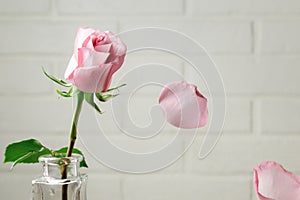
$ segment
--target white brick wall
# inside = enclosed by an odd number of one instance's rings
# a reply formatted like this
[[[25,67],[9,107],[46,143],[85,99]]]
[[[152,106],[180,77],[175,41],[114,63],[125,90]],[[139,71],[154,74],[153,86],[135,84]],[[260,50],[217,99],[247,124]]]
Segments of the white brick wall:
[[[57,98],[54,92],[55,86],[42,75],[41,66],[45,66],[49,72],[62,77],[72,51],[75,33],[79,26],[90,26],[98,29],[119,32],[138,27],[153,26],[174,29],[192,37],[207,49],[217,64],[224,81],[227,95],[227,112],[223,135],[213,152],[205,160],[199,160],[197,156],[206,128],[201,130],[195,142],[179,161],[172,166],[159,172],[143,175],[123,174],[104,167],[87,154],[90,169],[84,170],[90,177],[88,189],[89,200],[103,199],[120,200],[151,199],[163,200],[167,199],[252,200],[256,199],[252,184],[252,168],[264,160],[276,160],[300,175],[299,159],[300,145],[300,38],[300,1],[296,0],[159,0],[130,0],[126,1],[90,0],[28,0],[24,1],[10,0],[0,0],[0,130],[1,134],[0,147],[0,159],[3,160],[4,146],[10,142],[24,138],[35,137],[52,147],[57,148],[67,143],[72,108],[70,101]],[[30,180],[40,175],[40,166],[19,166],[11,173],[8,165],[0,165],[0,192],[3,199],[30,199]],[[200,90],[207,94],[205,86],[189,65],[177,57],[154,52],[139,52],[129,55],[122,69],[114,78],[119,78],[124,73],[141,64],[150,63],[159,63],[173,67],[183,77],[199,86]],[[114,124],[110,104],[100,105],[106,113],[98,118],[104,129],[114,142],[125,148],[143,150],[143,145],[137,145],[125,136],[120,134]],[[131,105],[133,117],[149,120],[147,111],[140,111],[155,99],[158,90],[148,89],[139,91],[137,105]],[[175,129],[167,126],[167,132],[163,137],[145,143],[145,149],[162,145],[171,140]],[[98,127],[91,124],[87,115],[81,119],[87,123],[83,128],[84,134],[93,134]],[[156,38],[144,38],[152,41]],[[158,76],[154,73],[147,76]],[[79,142],[78,147],[84,148]]]
[[[205,47],[206,47],[209,52],[220,53],[251,53],[252,48],[251,31],[251,21],[245,20],[229,20],[231,21],[223,20],[201,20],[194,17],[186,17],[188,18],[177,17],[173,19],[168,17],[166,20],[159,17],[154,18],[146,19],[131,20],[124,20],[121,17],[120,28],[122,31],[139,27],[146,27],[151,26],[168,28],[176,30],[186,34],[192,37]]]
[[[300,49],[300,43],[297,39],[300,32],[299,28],[298,28],[300,24],[300,20],[296,20],[292,19],[294,20],[276,20],[278,21],[270,20],[266,20],[262,22],[262,51],[265,53],[299,53]]]
[[[205,14],[214,15],[242,15],[246,14],[261,15],[269,15],[292,14],[299,13],[300,9],[300,5],[299,1],[295,0],[288,0],[284,1],[278,0],[246,0],[242,1],[236,0],[223,0],[225,1],[213,0],[208,2],[204,0],[188,0],[189,5],[191,6],[189,11],[195,15],[207,15]]]
[[[108,1],[106,0],[102,1],[92,0],[85,2],[78,0],[74,1],[70,0],[58,0],[57,3],[57,9],[59,13],[64,14],[92,14],[102,16],[103,14],[108,15],[132,15],[130,16],[145,14],[150,16],[160,14],[166,15],[170,15],[183,14],[184,7],[183,6],[183,0],[168,0],[164,1],[156,0],[151,1],[143,0],[132,0],[124,1],[120,0],[114,1]]]
[[[41,1],[35,0],[23,1],[21,2],[17,0],[14,0],[6,2],[2,1],[1,3],[1,7],[0,8],[1,14],[24,14],[28,15],[33,14],[41,14],[46,13],[50,11],[50,2],[49,0]]]

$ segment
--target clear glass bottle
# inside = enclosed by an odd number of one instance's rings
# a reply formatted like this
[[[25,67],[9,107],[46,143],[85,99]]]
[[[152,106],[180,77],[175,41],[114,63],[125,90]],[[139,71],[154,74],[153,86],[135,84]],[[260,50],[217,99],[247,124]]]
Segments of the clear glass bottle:
[[[32,200],[87,200],[86,191],[87,179],[87,175],[79,173],[79,166],[82,156],[77,154],[73,154],[72,157],[58,158],[50,155],[40,156],[39,161],[43,166],[43,176],[32,181]]]

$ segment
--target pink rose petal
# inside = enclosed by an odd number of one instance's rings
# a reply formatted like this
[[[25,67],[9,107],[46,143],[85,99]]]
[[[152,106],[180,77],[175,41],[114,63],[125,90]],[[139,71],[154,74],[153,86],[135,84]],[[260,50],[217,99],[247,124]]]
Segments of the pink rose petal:
[[[99,52],[105,52],[109,53],[112,46],[112,44],[106,44],[104,45],[99,45],[95,47],[95,50]]]
[[[102,64],[104,65],[89,67],[77,68],[74,73],[74,84],[79,90],[92,93],[105,90],[103,88],[103,87],[107,81],[106,77],[111,67],[111,64]]]
[[[86,67],[91,66],[101,65],[105,63],[110,54],[108,53],[103,52],[99,52],[86,48],[80,48],[78,51],[78,66],[82,67]]]
[[[78,49],[84,47],[83,45],[84,43],[91,34],[95,32],[95,30],[90,28],[79,28],[77,32],[76,39],[75,37],[74,49],[74,53],[76,60],[77,58]]]
[[[112,32],[108,31],[109,32],[106,32],[110,39],[110,42],[114,44],[113,47],[113,54],[116,55],[121,56],[126,54],[126,45],[122,42],[120,38],[114,35]]]
[[[189,84],[183,81],[178,82],[174,82],[169,84],[164,87],[160,95],[159,99],[159,103],[161,107],[165,112],[166,120],[173,125],[177,127],[190,129],[195,128],[204,127],[208,120],[207,99],[198,91],[196,85]]]
[[[98,52],[91,50],[87,48],[81,48],[79,49],[78,50],[78,62],[77,64],[74,54],[71,58],[69,62],[69,64],[65,72],[65,78],[66,80],[70,80],[73,79],[73,71],[78,67],[84,67],[95,66],[100,65],[105,63],[110,54],[108,53],[102,52]]]
[[[65,72],[64,76],[66,80],[72,80],[73,77],[73,73],[74,71],[78,65],[78,64],[75,58],[75,55],[73,54],[70,60],[67,68]]]
[[[300,178],[294,174],[285,170],[281,165],[275,162],[268,161],[270,162],[265,162],[254,168],[254,186],[259,199],[264,200],[300,200]]]
[[[109,81],[105,83],[104,87],[104,91],[106,91],[108,88],[110,84],[111,80],[111,79],[113,75],[122,65],[123,64],[125,55],[118,57],[115,59],[115,62],[112,62],[112,66],[108,75],[107,80],[109,80]]]

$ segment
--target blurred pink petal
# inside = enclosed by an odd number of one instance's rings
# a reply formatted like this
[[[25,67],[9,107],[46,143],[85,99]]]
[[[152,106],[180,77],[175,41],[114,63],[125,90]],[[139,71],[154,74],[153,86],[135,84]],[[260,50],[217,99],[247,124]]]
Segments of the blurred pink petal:
[[[254,168],[254,186],[257,194],[260,200],[300,200],[300,178],[294,174],[285,170],[281,165],[275,162],[267,161],[269,162],[265,162]]]
[[[203,127],[207,123],[208,119],[207,99],[198,91],[196,85],[189,84],[183,81],[178,82],[174,82],[169,84],[164,87],[160,95],[159,99],[159,103],[162,108],[165,112],[166,120],[173,125],[180,128],[187,128],[187,129]]]

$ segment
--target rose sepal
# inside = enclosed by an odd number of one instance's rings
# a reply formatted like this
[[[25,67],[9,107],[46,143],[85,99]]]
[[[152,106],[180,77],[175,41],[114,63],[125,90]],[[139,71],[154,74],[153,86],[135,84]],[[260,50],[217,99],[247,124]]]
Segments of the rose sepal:
[[[103,114],[103,113],[98,106],[94,101],[94,93],[89,93],[85,92],[84,95],[84,97],[87,103],[91,105],[98,113]]]
[[[73,97],[74,93],[76,94],[75,90],[74,92],[74,87],[71,87],[68,92],[59,90],[60,89],[56,89],[57,94],[58,94],[63,97],[70,98],[68,97]]]
[[[109,88],[107,91],[103,92],[95,93],[96,96],[99,101],[104,102],[108,101],[110,99],[119,95],[119,93],[112,94],[108,93],[115,90],[117,90],[122,87],[126,85],[127,84],[123,84],[121,85],[113,88]]]
[[[45,71],[44,67],[42,67],[42,68],[44,75],[54,82],[62,86],[67,87],[72,87],[72,84],[70,83],[65,82],[64,80],[58,79],[55,77],[49,74]]]

